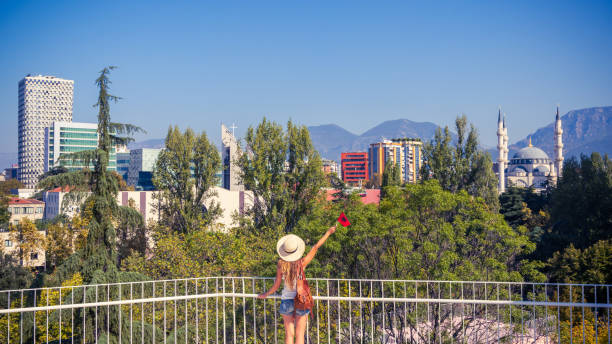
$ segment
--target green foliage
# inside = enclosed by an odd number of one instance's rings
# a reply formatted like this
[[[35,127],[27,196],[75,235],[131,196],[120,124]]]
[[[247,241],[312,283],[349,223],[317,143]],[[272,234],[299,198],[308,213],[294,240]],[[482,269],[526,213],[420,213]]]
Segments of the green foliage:
[[[84,161],[86,166],[93,162],[94,169],[63,173],[45,178],[39,184],[40,188],[47,189],[58,186],[70,186],[72,192],[92,192],[85,203],[91,212],[91,217],[86,220],[87,234],[85,245],[70,256],[45,280],[45,285],[56,286],[71,278],[77,273],[81,275],[85,284],[112,283],[146,279],[142,274],[121,272],[118,267],[119,259],[117,248],[117,238],[115,226],[120,216],[135,215],[137,212],[121,211],[115,200],[120,187],[118,178],[107,170],[110,152],[115,145],[127,143],[131,138],[120,136],[124,134],[129,135],[140,129],[134,126],[112,123],[110,116],[110,102],[120,99],[109,93],[110,82],[108,75],[115,67],[107,67],[102,70],[96,81],[99,91],[98,99],[95,105],[98,109],[98,130],[99,140],[97,149],[73,153],[64,157],[69,159]],[[86,342],[92,341],[94,310],[86,310],[81,314],[74,315],[88,319],[79,331],[86,331]],[[108,326],[113,334],[119,333],[118,323],[111,321]],[[106,315],[106,309],[99,312],[103,320]],[[134,221],[127,219],[131,225]]]
[[[144,272],[155,279],[169,279],[210,276],[241,276],[250,275],[260,261],[257,240],[249,240],[249,237],[238,235],[234,232],[208,231],[202,230],[184,233],[169,230],[156,233],[155,248],[153,256],[149,259],[144,259],[143,255],[135,252],[123,262],[123,270],[128,271]]]
[[[10,218],[10,214],[8,211],[8,198],[10,194],[10,190],[13,189],[23,188],[23,184],[16,179],[11,179],[6,181],[0,181],[0,228],[4,227],[5,230],[8,226],[8,222]]]
[[[311,212],[320,193],[320,188],[326,184],[321,166],[321,160],[310,139],[309,132],[305,126],[296,126],[289,120],[285,133],[281,126],[265,119],[255,128],[251,127],[247,130],[246,139],[246,153],[239,158],[238,164],[242,171],[241,177],[246,189],[252,191],[256,200],[250,214],[255,224],[254,228],[259,231],[268,230],[290,232],[302,217]]]
[[[14,257],[7,255],[0,251],[0,290],[29,288],[33,280],[33,273],[28,269],[21,267]],[[0,300],[0,307],[6,307],[6,300]]]
[[[568,283],[612,284],[612,240],[602,240],[587,248],[582,250],[574,248],[573,244],[562,251],[554,253],[552,258],[548,261],[548,265],[547,269],[551,282]]]
[[[205,133],[196,134],[189,128],[182,134],[178,127],[170,127],[165,142],[165,149],[159,154],[156,164],[153,180],[154,185],[160,192],[159,212],[161,216],[160,224],[181,233],[189,233],[200,229],[211,224],[221,211],[218,205],[209,201],[207,208],[203,203],[215,195],[212,189],[217,183],[216,173],[221,167],[221,160],[217,149],[208,139]]]
[[[47,267],[51,269],[56,266],[60,265],[64,261],[74,252],[74,236],[71,228],[62,221],[56,221],[46,225],[47,238],[46,263]]]
[[[548,199],[545,194],[536,194],[533,187],[527,188],[513,187],[509,187],[505,192],[500,195],[500,212],[508,223],[514,228],[521,226],[525,226],[528,230],[531,240],[537,244],[539,244],[545,229],[549,224],[550,216],[546,209]]]
[[[470,129],[467,133],[467,119],[465,115],[457,118],[455,123],[458,137],[455,147],[451,146],[450,130],[446,126],[443,133],[441,128],[437,128],[433,142],[424,145],[423,152],[425,159],[421,174],[423,180],[432,179],[437,179],[443,188],[454,193],[463,190],[474,196],[481,197],[494,209],[498,209],[497,179],[492,169],[492,163],[490,155],[478,148],[478,135],[474,126],[470,124]]]
[[[18,225],[10,225],[10,239],[16,244],[17,254],[21,265],[30,265],[31,261],[31,255],[35,253],[42,253],[46,248],[46,238],[43,232],[39,231],[35,224],[27,218],[23,218]]]
[[[140,213],[130,204],[130,206],[119,207],[118,212],[117,221],[118,252],[119,260],[120,262],[134,251],[143,255],[146,253],[148,241],[148,230]]]
[[[382,187],[383,189],[388,186],[399,186],[402,184],[401,177],[401,167],[397,164],[393,164],[384,169],[382,177],[381,189]]]
[[[582,249],[589,247],[599,240],[606,240],[612,238],[612,162],[607,155],[603,157],[597,153],[593,153],[590,157],[582,155],[579,161],[573,158],[566,162],[563,169],[563,176],[559,180],[557,186],[550,191],[550,203],[551,227],[543,236],[542,242],[538,250],[542,258],[549,258],[557,251],[562,250],[572,244],[575,248]]]
[[[519,256],[532,252],[536,246],[529,240],[525,228],[515,230],[507,225],[502,216],[490,208],[483,199],[470,196],[464,191],[453,193],[443,190],[437,181],[428,181],[421,184],[398,187],[388,187],[385,191],[387,195],[378,206],[361,204],[356,194],[345,202],[322,207],[306,221],[301,222],[295,233],[304,237],[307,244],[312,244],[340,211],[344,210],[352,224],[346,229],[340,227],[326,245],[321,248],[310,269],[322,275],[352,278],[456,280],[477,280],[518,281],[528,278],[538,281],[543,280],[543,275],[537,273],[536,266],[517,260]]]

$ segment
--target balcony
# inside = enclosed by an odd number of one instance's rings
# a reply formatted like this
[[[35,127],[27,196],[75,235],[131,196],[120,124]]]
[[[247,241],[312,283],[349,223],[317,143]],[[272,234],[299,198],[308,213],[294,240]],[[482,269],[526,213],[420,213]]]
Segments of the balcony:
[[[514,283],[505,282],[384,280],[309,279],[316,307],[307,327],[306,343],[610,343],[610,285]],[[278,312],[279,297],[275,296],[265,300],[257,299],[256,295],[268,289],[273,282],[270,278],[248,277],[213,277],[203,278],[71,286],[54,288],[0,291],[0,343],[7,343],[254,343],[282,343],[284,339],[282,320]]]

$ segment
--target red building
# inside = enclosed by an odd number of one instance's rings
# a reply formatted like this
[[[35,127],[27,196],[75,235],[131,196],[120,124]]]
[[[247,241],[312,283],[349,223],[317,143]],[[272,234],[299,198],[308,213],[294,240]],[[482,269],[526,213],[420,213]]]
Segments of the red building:
[[[368,180],[368,152],[346,152],[341,154],[341,163],[342,179],[345,183],[352,184],[357,184],[361,181],[365,181]]]

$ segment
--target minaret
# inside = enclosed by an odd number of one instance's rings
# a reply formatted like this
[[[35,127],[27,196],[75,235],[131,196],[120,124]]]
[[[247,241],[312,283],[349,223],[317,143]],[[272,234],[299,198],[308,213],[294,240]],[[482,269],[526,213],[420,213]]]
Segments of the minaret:
[[[498,143],[497,147],[498,149],[498,165],[499,177],[498,192],[502,194],[505,190],[505,156],[506,152],[505,143],[507,142],[505,130],[504,126],[504,122],[502,119],[501,110],[500,106],[498,114],[498,131],[497,129]]]
[[[554,132],[554,147],[555,165],[557,177],[560,178],[562,175],[563,163],[564,159],[563,154],[563,149],[562,136],[563,132],[562,125],[559,113],[559,108],[557,105],[556,118]]]
[[[504,112],[503,117],[503,121],[504,141],[504,169],[507,168],[508,161],[508,155],[509,151],[508,146],[508,134],[505,119],[506,115]]]

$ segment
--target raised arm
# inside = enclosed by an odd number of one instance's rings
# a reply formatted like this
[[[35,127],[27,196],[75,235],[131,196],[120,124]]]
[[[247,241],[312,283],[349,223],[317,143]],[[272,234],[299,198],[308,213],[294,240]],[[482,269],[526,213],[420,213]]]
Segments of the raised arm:
[[[277,264],[277,271],[275,281],[272,287],[266,293],[260,294],[259,293],[258,298],[263,299],[274,293],[279,287],[281,283],[282,275],[282,273],[281,265],[280,259]]]
[[[318,249],[322,246],[329,236],[335,232],[336,228],[335,226],[331,226],[326,232],[307,254],[303,261],[303,266],[305,267],[309,264],[316,254]]]

